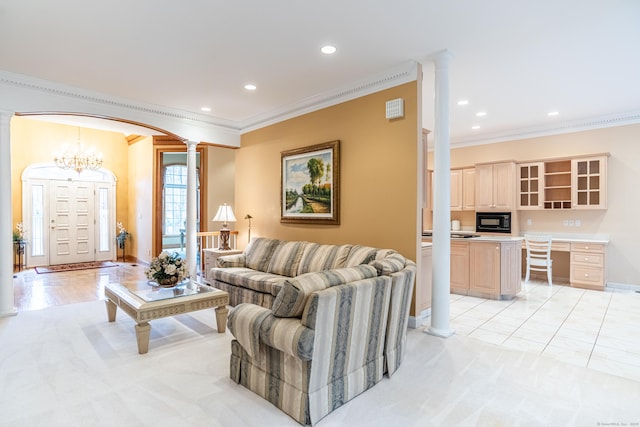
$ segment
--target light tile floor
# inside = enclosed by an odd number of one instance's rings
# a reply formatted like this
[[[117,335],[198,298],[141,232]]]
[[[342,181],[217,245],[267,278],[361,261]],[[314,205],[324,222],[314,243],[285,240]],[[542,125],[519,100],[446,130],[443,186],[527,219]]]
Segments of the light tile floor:
[[[579,289],[561,285],[548,286],[546,282],[536,282],[522,283],[522,291],[512,300],[499,301],[451,294],[450,303],[451,326],[457,334],[467,336],[502,347],[528,351],[564,362],[640,381],[640,293],[628,290],[608,290],[604,292]]]

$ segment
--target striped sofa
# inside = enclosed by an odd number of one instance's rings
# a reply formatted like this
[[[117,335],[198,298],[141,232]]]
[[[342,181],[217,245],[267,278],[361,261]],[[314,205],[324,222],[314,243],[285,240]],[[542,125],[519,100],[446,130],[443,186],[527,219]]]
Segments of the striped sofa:
[[[233,335],[230,374],[233,380],[255,392],[281,409],[302,424],[313,424],[343,404],[382,380],[384,374],[391,376],[399,366],[404,356],[409,310],[416,270],[415,263],[393,250],[383,250],[355,245],[323,245],[307,242],[289,242],[263,238],[253,240],[243,254],[218,258],[218,267],[211,270],[212,285],[229,291],[233,307],[229,315],[228,328]]]

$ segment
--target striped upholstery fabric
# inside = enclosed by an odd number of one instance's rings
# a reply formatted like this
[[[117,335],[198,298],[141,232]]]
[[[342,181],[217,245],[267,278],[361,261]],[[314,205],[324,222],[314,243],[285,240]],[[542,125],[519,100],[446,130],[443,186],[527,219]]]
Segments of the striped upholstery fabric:
[[[398,253],[393,253],[382,259],[376,259],[369,264],[374,267],[379,275],[389,275],[393,273],[397,272],[401,270],[405,267],[406,258]]]
[[[280,240],[265,238],[256,238],[251,240],[244,252],[246,259],[246,267],[259,271],[266,272],[271,261],[272,256],[274,252],[280,244]]]
[[[222,268],[241,267],[246,267],[246,258],[244,253],[236,254],[223,256],[216,258],[216,267]]]
[[[305,247],[300,262],[297,275],[311,272],[315,272],[339,268],[345,267],[346,260],[353,245],[327,245],[315,243],[308,243]]]
[[[252,358],[259,353],[260,331],[261,325],[264,319],[270,316],[270,310],[253,304],[243,303],[235,307],[229,314],[227,322],[227,326],[229,330]]]
[[[275,250],[272,256],[268,267],[267,272],[284,276],[292,277],[297,275],[298,270],[298,266],[307,242],[295,241],[290,242],[282,242]]]
[[[275,299],[272,309],[275,316],[280,317],[301,317],[308,296],[313,292],[325,289],[329,287],[377,276],[377,272],[374,267],[367,265],[359,266],[304,274],[292,279],[287,280],[283,283],[282,288]]]
[[[302,345],[306,350],[312,349],[311,361],[301,358],[299,347],[293,352],[293,343],[305,341],[303,329],[293,325],[298,319],[277,319],[269,317],[262,319],[260,338],[256,351],[255,343],[245,337],[232,342],[230,374],[231,378],[271,402],[302,424],[313,424],[335,409],[382,380],[384,365],[384,349],[392,282],[390,276],[378,276],[329,288],[313,293],[308,300],[301,325],[313,331],[313,347]],[[235,334],[240,323],[238,318],[245,316],[256,319],[256,312],[234,308],[230,317],[234,318],[230,330]],[[288,333],[299,338],[297,340],[280,337],[277,345],[275,336],[279,333]],[[282,351],[267,342],[289,350]],[[273,329],[280,327],[280,332]]]
[[[277,318],[271,314],[265,318],[262,322],[260,330],[260,339],[266,344],[292,356],[295,356],[303,360],[311,360],[313,352],[314,336],[314,331],[302,325],[300,319],[286,318]]]
[[[367,264],[374,260],[376,255],[376,250],[377,249],[365,246],[356,245],[351,248],[345,264],[346,268],[347,267],[355,266],[363,264]]]
[[[265,294],[233,285],[231,285],[225,282],[213,280],[210,285],[221,290],[226,291],[229,295],[229,306],[236,306],[242,303],[249,303],[261,306],[266,308],[270,308],[273,301],[273,297],[271,297],[270,304],[265,303]]]
[[[412,261],[406,259],[406,264],[404,269],[384,277],[390,277],[392,281],[391,292],[391,300],[389,310],[389,321],[386,333],[385,352],[385,371],[390,378],[400,365],[404,357],[406,346],[406,335],[408,324],[408,320],[416,273],[416,264]]]
[[[271,293],[271,288],[274,283],[284,282],[287,277],[255,270],[250,268],[234,267],[232,268],[214,268],[210,270],[210,279],[223,282],[240,287],[257,291],[263,293]]]

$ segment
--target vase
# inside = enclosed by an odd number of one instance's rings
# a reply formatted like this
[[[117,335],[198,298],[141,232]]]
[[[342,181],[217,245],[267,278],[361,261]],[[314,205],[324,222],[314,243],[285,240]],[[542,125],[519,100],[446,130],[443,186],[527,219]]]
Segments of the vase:
[[[176,285],[179,281],[179,277],[177,276],[172,276],[161,279],[160,278],[157,282],[160,287],[169,288],[176,286]]]

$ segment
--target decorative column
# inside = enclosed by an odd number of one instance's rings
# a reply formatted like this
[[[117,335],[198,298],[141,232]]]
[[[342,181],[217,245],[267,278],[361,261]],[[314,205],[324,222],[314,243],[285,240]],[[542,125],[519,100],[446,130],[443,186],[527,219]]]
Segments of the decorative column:
[[[13,113],[5,112],[0,112],[0,206],[3,206],[0,210],[0,317],[5,317],[17,314],[17,309],[14,304],[13,267],[13,254],[12,232],[14,227],[12,216],[13,212],[12,207],[11,156],[10,133],[10,123]]]
[[[197,228],[197,184],[196,175],[197,171],[196,156],[196,147],[198,143],[193,141],[187,141],[187,200],[186,207],[187,211],[186,222],[186,253],[187,267],[191,280],[197,280]]]
[[[432,239],[433,263],[432,276],[433,280],[432,289],[432,300],[431,323],[427,333],[444,338],[451,336],[454,332],[450,327],[450,237],[450,140],[449,117],[449,85],[448,64],[452,56],[450,52],[446,50],[438,53],[433,57],[435,68],[435,113],[434,136],[434,175],[433,198],[433,235]]]

